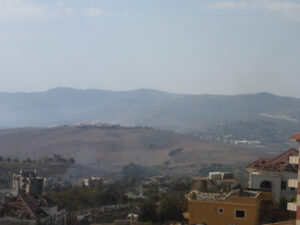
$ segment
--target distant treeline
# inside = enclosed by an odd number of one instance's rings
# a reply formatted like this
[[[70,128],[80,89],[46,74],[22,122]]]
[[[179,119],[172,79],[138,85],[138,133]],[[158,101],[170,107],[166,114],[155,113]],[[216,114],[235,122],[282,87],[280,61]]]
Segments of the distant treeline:
[[[122,174],[124,180],[131,180],[129,179],[141,180],[151,176],[157,175],[157,170],[156,172],[153,168],[133,163],[130,163],[122,168],[121,174]]]
[[[36,159],[31,159],[30,157],[26,157],[28,158],[22,160],[17,157],[12,158],[10,157],[4,157],[0,156],[0,163],[60,163],[73,164],[76,162],[74,158],[73,157],[65,158],[60,155],[56,154],[55,153],[52,157],[44,156],[40,158]]]
[[[146,126],[136,126],[130,127],[124,126],[117,124],[79,124],[74,126],[77,126],[75,127],[88,128],[93,128],[108,129],[131,129],[129,130],[136,129],[155,130],[160,130],[157,126],[157,128]],[[67,125],[63,127],[69,127],[69,125]]]

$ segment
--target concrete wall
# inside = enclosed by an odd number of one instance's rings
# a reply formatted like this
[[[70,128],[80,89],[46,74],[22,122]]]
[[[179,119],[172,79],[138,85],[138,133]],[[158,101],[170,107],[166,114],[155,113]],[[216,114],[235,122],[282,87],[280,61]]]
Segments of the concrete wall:
[[[196,224],[205,223],[208,225],[227,225],[231,224],[242,225],[259,225],[259,206],[255,204],[240,204],[225,202],[224,203],[212,202],[190,201],[189,204],[189,224]],[[235,218],[235,210],[246,210],[246,218]],[[218,208],[223,208],[223,213],[218,213]]]

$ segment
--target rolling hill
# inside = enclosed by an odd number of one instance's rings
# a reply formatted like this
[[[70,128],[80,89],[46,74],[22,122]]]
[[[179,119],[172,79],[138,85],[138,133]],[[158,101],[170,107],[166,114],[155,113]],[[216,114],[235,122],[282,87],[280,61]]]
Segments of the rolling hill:
[[[50,128],[24,128],[0,130],[0,156],[15,158],[13,157],[25,158],[30,157],[34,159],[44,156],[51,156],[54,154],[59,154],[67,158],[73,156],[78,163],[88,165],[100,165],[104,167],[119,167],[132,162],[148,166],[163,165],[164,161],[169,160],[171,164],[182,165],[198,165],[204,163],[241,164],[246,164],[266,154],[260,151],[243,147],[239,147],[220,144],[204,141],[181,134],[174,133],[169,131],[163,131],[147,128],[129,128],[116,126],[102,125],[79,125],[75,126],[65,126]]]

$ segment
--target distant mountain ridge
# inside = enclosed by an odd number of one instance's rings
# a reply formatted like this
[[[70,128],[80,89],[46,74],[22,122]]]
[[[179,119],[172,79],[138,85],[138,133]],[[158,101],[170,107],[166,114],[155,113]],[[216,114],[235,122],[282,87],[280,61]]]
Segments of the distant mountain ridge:
[[[267,93],[248,94],[238,95],[202,95],[172,94],[160,91],[143,89],[131,91],[108,91],[91,89],[85,90],[81,90],[69,88],[55,88],[45,92],[27,93],[6,93],[0,92],[0,127],[3,128],[45,126],[56,126],[68,124],[85,123],[85,122],[119,124],[127,126],[148,126],[179,131],[196,130],[204,126],[224,121],[233,121],[259,119],[278,120],[284,120],[296,123],[300,122],[300,99],[289,97],[283,97]]]

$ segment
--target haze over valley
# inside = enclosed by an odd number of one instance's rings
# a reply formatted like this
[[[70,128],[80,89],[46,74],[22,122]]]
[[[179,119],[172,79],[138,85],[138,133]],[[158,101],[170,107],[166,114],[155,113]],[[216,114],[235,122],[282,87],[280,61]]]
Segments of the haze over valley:
[[[20,93],[0,93],[0,125],[2,129],[22,127],[52,127],[66,125],[106,123],[112,125],[120,125],[130,127],[150,127],[188,134],[201,139],[216,142],[221,142],[229,144],[239,140],[260,141],[261,145],[272,146],[276,145],[275,150],[289,146],[289,137],[299,129],[300,113],[300,99],[275,95],[267,93],[236,95],[201,95],[173,94],[160,91],[143,89],[130,91],[117,92],[91,89],[83,90],[68,88],[56,88],[45,92]],[[230,140],[224,140],[228,135]]]

